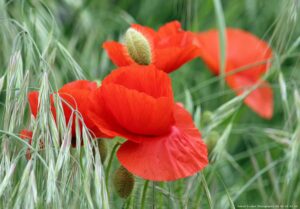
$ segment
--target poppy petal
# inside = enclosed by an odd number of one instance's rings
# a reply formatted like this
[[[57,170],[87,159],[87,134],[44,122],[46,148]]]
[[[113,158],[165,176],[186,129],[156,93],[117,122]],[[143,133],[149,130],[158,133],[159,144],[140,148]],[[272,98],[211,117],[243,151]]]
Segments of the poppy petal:
[[[217,75],[220,73],[219,64],[219,59],[220,61],[219,55],[218,32],[215,30],[199,33],[198,38],[198,45],[200,49],[200,53],[199,54],[202,59],[208,67],[208,68],[213,74]]]
[[[97,137],[106,137],[94,124],[88,117],[88,105],[87,101],[91,92],[97,89],[97,83],[84,80],[74,81],[69,83],[65,85],[56,93],[61,99],[63,111],[65,118],[66,123],[68,123],[73,113],[76,109],[81,115],[85,124],[92,134]],[[28,97],[32,114],[36,117],[38,110],[38,102],[39,92],[29,92]],[[50,108],[55,121],[56,121],[56,111],[54,103],[54,94],[50,94],[50,101],[51,105]],[[75,136],[75,116],[73,116],[72,127],[72,135]],[[80,125],[81,127],[81,122]]]
[[[98,128],[101,132],[105,134],[111,138],[117,136],[119,136],[128,139],[137,143],[140,143],[144,138],[145,140],[145,135],[142,135],[130,132],[130,131],[125,129],[117,120],[113,114],[109,111],[105,103],[105,100],[102,98],[103,96],[100,91],[96,91],[95,93],[90,96],[90,108],[88,114],[89,117]],[[130,120],[131,116],[127,119]]]
[[[177,47],[161,49],[156,49],[155,52],[155,57],[159,57],[159,59],[155,59],[154,64],[159,69],[163,69],[164,72],[168,73],[172,72],[180,67],[184,64],[190,61],[198,56],[198,50],[197,48],[193,46],[189,46],[189,47],[182,49]]]
[[[257,79],[264,73],[265,73],[269,66],[268,62],[272,56],[272,51],[268,44],[250,33],[239,29],[228,28],[226,31],[227,44],[226,55],[226,72],[228,72],[240,68],[244,67],[246,69],[236,74],[238,74],[252,77],[253,79]],[[210,30],[210,31],[199,33],[198,38],[198,42],[200,49],[200,56],[203,60],[208,66],[213,73],[218,75],[220,72],[219,64],[220,60],[219,55],[219,45],[218,30]]]
[[[138,31],[144,35],[148,40],[148,42],[149,40],[151,45],[153,41],[153,40],[156,35],[156,31],[151,28],[137,24],[132,24],[131,27],[132,28]]]
[[[227,59],[233,69],[232,70],[243,67],[246,69],[237,74],[250,77],[254,79],[259,79],[267,70],[269,66],[268,62],[272,56],[272,51],[266,42],[265,42],[248,32],[236,29],[227,29],[228,43],[228,55]]]
[[[131,89],[147,94],[155,98],[164,97],[173,97],[173,94],[171,84],[171,80],[167,74],[159,70],[153,65],[147,66],[143,66],[134,65],[126,67],[119,68],[116,70],[112,71],[110,75],[103,80],[102,85],[105,85],[111,83],[120,85],[125,87]]]
[[[107,110],[111,112],[116,121],[125,129],[132,133],[140,135],[160,135],[168,132],[170,127],[173,122],[172,111],[169,107],[173,105],[173,100],[167,97],[163,97],[156,99],[144,93],[139,92],[135,90],[130,90],[122,86],[114,84],[109,84],[102,87],[102,93]]]
[[[140,143],[131,142],[130,140],[121,145],[121,146],[117,153],[117,156],[120,162],[127,170],[136,175],[145,179],[156,181],[170,181],[190,176],[202,169],[208,164],[207,151],[206,146],[202,140],[201,135],[194,125],[191,117],[188,112],[178,105],[174,106],[175,123],[170,133],[164,136],[147,138]]]
[[[132,66],[120,68],[114,71],[102,81],[102,86],[90,96],[90,111],[89,115],[100,130],[109,135],[116,135],[128,138],[129,135],[131,139],[138,142],[142,135],[157,135],[168,132],[174,121],[173,117],[172,108],[168,107],[173,106],[174,102],[170,79],[166,73],[157,69],[153,66]]]
[[[37,116],[38,108],[38,102],[39,92],[35,91],[31,91],[33,92],[29,92],[28,97],[30,108],[31,112],[35,118]]]
[[[272,89],[268,83],[266,82],[262,82],[262,84],[256,89],[249,94],[245,99],[245,103],[255,112],[262,117],[268,119],[272,118],[273,110],[273,94]],[[246,90],[250,88],[258,82],[254,81],[245,76],[227,76],[226,80],[229,86],[239,95],[243,93]]]
[[[85,80],[78,80],[71,82],[64,85],[59,91],[60,93],[64,92],[81,90],[85,90],[89,91],[94,90],[97,88],[97,84],[98,83]]]
[[[102,132],[108,136],[111,137],[117,136],[120,133],[126,132],[120,126],[114,119],[111,114],[107,111],[106,112],[104,101],[100,92],[100,90],[97,90],[90,95],[89,100],[89,107],[88,116],[91,120],[97,127]]]
[[[164,38],[159,38],[154,49],[154,62],[153,60],[154,65],[166,72],[169,73],[177,69],[186,63],[199,56],[200,51],[198,46],[196,45],[197,39],[193,33],[189,32],[181,31],[183,32]]]
[[[87,111],[87,105],[86,101],[88,97],[90,92],[97,89],[97,84],[96,82],[92,82],[85,80],[78,80],[69,83],[63,86],[58,92],[59,95],[62,100],[63,98],[62,105],[64,110],[64,114],[66,118],[67,123],[68,122],[70,118],[72,113],[74,110],[78,110],[81,114],[83,116],[85,116],[85,112]]]
[[[106,51],[109,57],[115,65],[120,67],[123,66],[127,66],[135,63],[130,57],[125,47],[121,44],[117,42],[112,41],[108,41],[103,44],[103,47]]]
[[[181,23],[178,21],[174,21],[170,22],[166,24],[159,28],[158,32],[157,33],[160,38],[165,38],[183,31],[181,27]]]
[[[65,85],[58,91],[59,95],[62,100],[62,106],[64,111],[64,115],[67,123],[68,123],[72,114],[74,110],[76,110],[80,113],[85,124],[96,137],[104,137],[104,136],[89,118],[88,115],[88,110],[89,106],[87,102],[89,96],[93,91],[97,89],[97,84],[96,82],[92,82],[85,80],[78,80],[69,83]],[[75,135],[75,125],[73,125],[72,128],[72,134]],[[75,116],[73,116],[73,124],[75,124]],[[80,125],[81,127],[81,122]]]
[[[270,68],[270,60],[272,57],[272,51],[268,44],[252,34],[242,30],[228,28],[226,31],[227,44],[226,55],[226,73],[228,73],[237,70],[234,74],[226,77],[227,83],[237,94],[241,94],[244,90],[254,85],[261,80],[261,76]],[[210,30],[212,31],[203,32],[198,35],[198,43],[200,50],[200,56],[208,66],[211,71],[216,75],[220,74],[219,61],[219,49],[218,30]],[[266,82],[262,86],[255,90],[245,99],[245,103],[254,111],[264,118],[271,118],[273,111],[273,99],[271,87]]]

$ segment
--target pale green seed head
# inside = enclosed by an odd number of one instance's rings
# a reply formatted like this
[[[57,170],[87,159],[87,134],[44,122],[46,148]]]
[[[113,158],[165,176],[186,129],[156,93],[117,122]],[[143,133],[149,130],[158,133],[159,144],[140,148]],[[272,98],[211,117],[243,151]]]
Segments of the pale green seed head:
[[[126,33],[125,36],[125,45],[130,56],[135,62],[141,65],[148,65],[151,63],[152,57],[151,51],[151,47],[149,42],[143,34],[136,30],[132,28],[129,28]]]

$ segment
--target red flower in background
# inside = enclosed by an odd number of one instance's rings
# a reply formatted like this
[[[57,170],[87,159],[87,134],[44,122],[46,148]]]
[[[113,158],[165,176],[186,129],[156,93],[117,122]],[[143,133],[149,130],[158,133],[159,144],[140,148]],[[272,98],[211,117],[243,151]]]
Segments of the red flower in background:
[[[19,133],[21,134],[19,134],[21,139],[28,140],[28,144],[31,145],[32,141],[32,137],[33,133],[34,132],[24,129]],[[27,148],[26,153],[26,159],[29,160],[31,159],[31,153],[30,148]]]
[[[30,139],[31,141],[33,133],[33,132],[26,129],[24,129],[19,133],[21,134],[19,134],[21,139]]]
[[[157,181],[163,181],[174,180],[189,176],[204,168],[208,163],[206,147],[201,138],[201,135],[195,126],[189,113],[182,107],[174,102],[171,81],[167,74],[157,69],[153,66],[141,66],[136,65],[117,69],[104,79],[101,86],[90,96],[90,111],[89,116],[103,133],[110,135],[116,135],[128,139],[120,148],[116,154],[121,164],[130,172],[145,179]]]
[[[164,71],[168,73],[174,71],[187,62],[197,57],[199,52],[198,51],[198,47],[195,46],[194,42],[196,41],[194,35],[190,31],[185,31],[181,28],[181,24],[177,21],[173,21],[159,28],[157,32],[150,28],[136,24],[132,24],[131,28],[134,29],[144,35],[149,43],[151,50],[151,60],[149,64],[153,64],[159,69]],[[129,54],[126,45],[116,42],[112,41],[108,41],[103,44],[104,49],[107,51],[108,55],[114,64],[120,67],[124,66],[128,66],[133,64],[137,64],[132,58]]]
[[[93,136],[98,137],[105,137],[92,122],[87,116],[88,98],[91,93],[98,88],[96,82],[92,82],[84,80],[80,80],[71,82],[63,86],[56,94],[58,94],[62,100],[62,105],[65,118],[67,125],[72,115],[73,121],[72,124],[72,136],[75,136],[75,115],[76,114],[72,112],[76,110],[82,115],[83,120],[87,127],[91,132]],[[30,92],[28,96],[30,107],[32,113],[36,118],[38,111],[38,101],[39,93],[35,91],[36,92]],[[51,107],[51,111],[55,120],[56,120],[56,112],[54,104],[53,93],[50,97]],[[82,125],[79,119],[80,128]]]
[[[33,132],[29,130],[25,129],[23,129],[20,133],[20,135],[19,133],[21,139],[27,140],[29,145],[32,145],[32,140]],[[29,160],[31,159],[31,149],[29,148],[27,148],[26,153],[26,159]],[[40,141],[39,146],[40,149],[44,149],[44,142],[42,141]]]
[[[245,98],[245,102],[251,109],[262,117],[268,119],[272,117],[273,111],[273,94],[270,85],[266,82],[261,80],[262,76],[268,69],[270,65],[269,61],[272,57],[272,51],[268,44],[250,33],[237,29],[227,29],[226,32],[227,39],[226,60],[226,74],[244,67],[245,69],[230,75],[226,76],[227,83],[238,95],[242,94],[245,90],[250,88],[258,82],[261,81],[262,83],[258,88],[253,91]],[[219,51],[218,30],[212,30],[205,32],[199,33],[198,38],[201,51],[200,56],[208,66],[211,71],[216,75],[220,75],[219,58]]]

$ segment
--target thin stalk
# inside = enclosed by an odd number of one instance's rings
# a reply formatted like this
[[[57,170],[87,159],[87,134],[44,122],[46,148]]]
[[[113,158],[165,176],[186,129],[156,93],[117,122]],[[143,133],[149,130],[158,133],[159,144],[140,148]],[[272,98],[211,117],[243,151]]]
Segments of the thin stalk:
[[[156,205],[155,202],[155,183],[153,180],[152,185],[152,201],[153,205],[152,208],[155,209],[156,208],[155,205]]]
[[[111,152],[107,167],[106,171],[105,172],[105,184],[108,185],[108,178],[109,174],[113,159],[113,157],[117,149],[120,145],[120,144],[118,141],[114,146]]]
[[[225,74],[226,62],[226,26],[225,19],[221,2],[220,0],[214,0],[215,13],[216,15],[218,28],[219,30],[219,40],[220,50],[219,54],[220,60],[219,62],[221,75],[223,78]],[[225,84],[225,80],[223,79],[221,79],[221,87],[224,88]]]
[[[141,209],[144,209],[146,197],[147,189],[149,184],[149,180],[146,180],[144,184],[142,195],[141,204]]]

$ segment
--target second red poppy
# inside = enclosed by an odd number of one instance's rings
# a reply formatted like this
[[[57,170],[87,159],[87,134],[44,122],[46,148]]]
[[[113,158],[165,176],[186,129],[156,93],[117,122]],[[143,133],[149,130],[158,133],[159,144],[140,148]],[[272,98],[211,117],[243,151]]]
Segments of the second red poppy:
[[[226,30],[227,43],[226,54],[226,62],[225,73],[227,74],[226,79],[227,84],[239,95],[241,94],[255,85],[259,82],[262,83],[245,98],[245,103],[255,112],[263,118],[270,119],[273,113],[273,94],[272,89],[268,83],[262,80],[262,77],[267,71],[270,66],[270,61],[272,57],[272,51],[268,44],[255,36],[245,31],[238,29],[229,29]],[[201,50],[200,56],[212,72],[216,75],[220,75],[220,65],[219,67],[220,59],[219,54],[220,46],[219,48],[218,30],[209,30],[211,31],[203,32],[198,34],[199,46]]]

